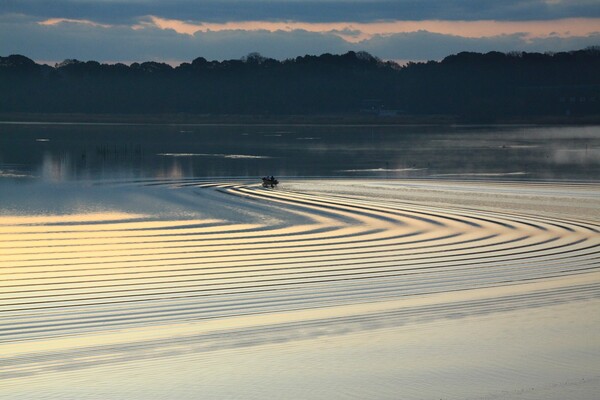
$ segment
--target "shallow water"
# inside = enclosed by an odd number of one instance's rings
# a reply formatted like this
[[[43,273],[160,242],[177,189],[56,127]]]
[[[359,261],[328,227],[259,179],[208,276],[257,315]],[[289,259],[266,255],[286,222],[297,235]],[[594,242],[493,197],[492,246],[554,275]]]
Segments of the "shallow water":
[[[15,174],[37,176],[0,178],[0,315],[0,397],[42,399],[280,398],[475,399],[591,399],[600,390],[600,270],[600,186],[581,179],[573,182],[525,181],[456,180],[456,176],[434,179],[287,179],[275,190],[261,188],[254,178],[215,178],[162,176],[159,165],[142,162],[140,173],[117,162],[110,179],[79,164],[47,167],[24,155]],[[244,175],[237,162],[262,162],[270,158],[242,158],[238,155],[267,155],[225,147],[215,148],[211,154],[237,154],[224,160],[222,175]],[[349,177],[362,166],[352,156],[337,162],[347,167]],[[198,149],[188,149],[188,155],[170,156],[173,160],[202,158]],[[57,173],[34,172],[58,169]]]

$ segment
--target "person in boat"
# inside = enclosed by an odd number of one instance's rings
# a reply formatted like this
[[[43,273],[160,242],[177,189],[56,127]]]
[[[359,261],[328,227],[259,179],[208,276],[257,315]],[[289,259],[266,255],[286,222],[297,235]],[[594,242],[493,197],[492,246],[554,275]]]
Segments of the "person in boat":
[[[278,183],[278,181],[274,176],[270,175],[272,176],[267,176],[262,178],[264,188],[265,187],[269,187],[274,188]]]

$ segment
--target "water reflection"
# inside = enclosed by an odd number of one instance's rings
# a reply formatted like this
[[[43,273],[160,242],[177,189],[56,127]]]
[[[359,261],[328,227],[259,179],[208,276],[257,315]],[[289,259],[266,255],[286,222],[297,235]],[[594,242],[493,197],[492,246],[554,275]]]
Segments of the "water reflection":
[[[596,179],[600,174],[600,127],[414,126],[389,126],[359,127],[337,126],[294,126],[289,128],[261,126],[189,126],[184,129],[174,126],[64,125],[22,125],[0,124],[0,176],[11,177],[34,175],[51,181],[64,180],[198,176],[227,176],[254,177],[267,175],[288,176],[358,176],[389,177],[472,176],[501,177],[505,174],[513,174],[512,178],[537,179]]]
[[[387,398],[492,397],[533,387],[537,390],[599,377],[598,308],[600,293],[598,185],[593,183],[507,182],[505,180],[550,178],[598,179],[598,128],[441,127],[243,127],[91,126],[0,126],[0,316],[0,394],[13,398],[62,398],[78,381],[83,383],[77,398],[234,398],[353,398]],[[355,177],[424,177],[429,179],[386,180],[362,179],[289,180],[278,190],[261,189],[255,177],[270,174]],[[598,383],[582,391],[590,399],[597,391]],[[246,179],[211,178],[205,176],[242,176]],[[261,386],[261,394],[247,390]],[[502,181],[466,181],[462,178]]]
[[[39,170],[41,177],[45,180],[52,182],[58,182],[73,179],[75,170],[71,162],[71,158],[68,153],[56,155],[48,151],[45,151],[43,157],[42,164]]]
[[[247,388],[234,385],[189,388],[196,375],[207,381],[221,380],[221,371],[228,369],[227,380],[247,373],[248,383],[266,387],[262,397],[306,398],[306,380],[312,381],[309,393],[321,398],[351,398],[360,392],[366,398],[432,398],[443,392],[459,398],[494,395],[526,386],[538,389],[559,383],[594,379],[600,360],[597,334],[600,291],[597,185],[540,183],[337,180],[290,182],[287,190],[270,190],[239,180],[170,179],[123,182],[41,182],[36,185],[11,184],[11,193],[0,192],[0,278],[0,353],[0,383],[10,398],[58,398],[77,381],[86,383],[80,398],[115,397],[147,399],[164,398],[164,392],[148,390],[143,378],[122,379],[124,369],[171,387],[171,397],[193,398],[210,391],[212,398],[244,397]],[[36,187],[41,192],[55,187],[55,197],[43,196],[42,207],[24,207]],[[500,198],[519,203],[520,208],[497,206]],[[310,372],[325,360],[330,365],[316,376]],[[102,206],[106,211],[77,212],[81,204],[91,210]],[[6,205],[20,205],[20,213],[8,213]],[[106,378],[111,380],[110,388],[97,389]],[[51,209],[47,203],[59,203],[64,209]],[[596,386],[583,392],[590,398]],[[422,193],[419,201],[407,197]]]

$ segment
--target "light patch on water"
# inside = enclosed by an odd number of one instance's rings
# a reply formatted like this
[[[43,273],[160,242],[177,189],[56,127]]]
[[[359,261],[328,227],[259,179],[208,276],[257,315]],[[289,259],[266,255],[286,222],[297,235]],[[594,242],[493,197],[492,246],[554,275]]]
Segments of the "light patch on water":
[[[158,153],[157,155],[161,156],[170,157],[220,157],[230,159],[267,159],[272,157],[266,156],[255,155],[233,154],[222,154],[200,153]]]
[[[229,154],[225,155],[221,155],[225,158],[236,159],[267,159],[272,157],[266,156],[248,155],[232,154]]]
[[[34,175],[26,174],[14,171],[6,170],[0,170],[0,178],[32,178],[36,177]]]
[[[107,213],[96,213],[74,214],[46,215],[4,215],[0,214],[0,225],[12,226],[25,225],[41,225],[68,224],[73,224],[77,223],[81,224],[115,222],[117,221],[139,219],[146,218],[148,215],[140,214],[135,214],[119,212],[111,212]],[[42,228],[38,229],[42,233],[46,231]]]
[[[500,146],[503,148],[520,149],[539,148],[540,146],[541,145],[527,144],[509,144],[511,145],[506,145]]]
[[[417,171],[424,170],[427,168],[372,168],[368,169],[350,169],[338,170],[338,172],[396,172]]]
[[[445,176],[480,176],[485,177],[508,176],[514,176],[527,175],[529,172],[520,171],[515,172],[497,172],[475,173],[455,173],[437,174],[431,175],[434,176],[440,177]]]

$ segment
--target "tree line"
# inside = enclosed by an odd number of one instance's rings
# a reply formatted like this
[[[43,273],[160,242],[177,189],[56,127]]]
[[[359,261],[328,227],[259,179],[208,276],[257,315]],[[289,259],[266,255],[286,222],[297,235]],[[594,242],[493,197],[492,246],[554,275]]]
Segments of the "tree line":
[[[440,61],[414,62],[402,65],[389,61],[383,61],[365,52],[350,52],[340,55],[324,54],[319,56],[307,55],[281,61],[252,53],[238,60],[209,61],[201,57],[174,67],[168,64],[156,62],[104,64],[94,61],[67,60],[54,66],[39,64],[20,54],[0,58],[0,113],[71,113],[116,114],[182,113],[218,115],[354,115],[359,113],[382,115],[453,115],[461,118],[482,120],[513,116],[578,115],[600,115],[600,48],[594,47],[581,50],[555,53],[497,52],[480,53],[464,52],[449,56]]]

